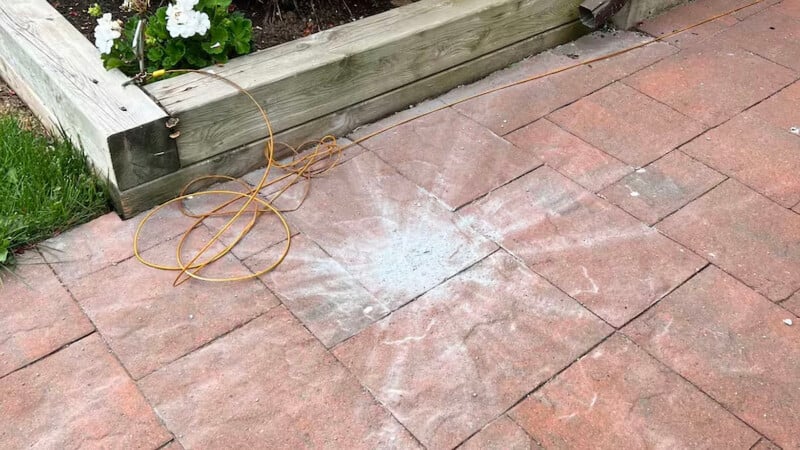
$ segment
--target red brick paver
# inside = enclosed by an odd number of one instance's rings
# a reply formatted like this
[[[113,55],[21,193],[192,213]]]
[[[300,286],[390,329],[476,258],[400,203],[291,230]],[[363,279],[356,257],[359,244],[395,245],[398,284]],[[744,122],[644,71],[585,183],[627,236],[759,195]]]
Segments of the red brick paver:
[[[29,251],[19,258],[19,269],[14,276],[0,276],[1,285],[0,290],[0,377],[58,349],[62,346],[88,334],[93,330],[93,326],[39,255],[34,251]]]
[[[681,32],[670,37],[664,38],[664,42],[668,42],[677,47],[684,49],[694,46],[707,43],[708,39],[713,38],[730,27],[739,23],[735,17],[729,16],[724,16],[717,19],[686,31]],[[638,28],[657,37],[663,37],[668,34],[682,29],[688,25],[671,24],[667,21],[661,19],[669,15],[669,12],[653,21],[647,22]],[[697,17],[689,18],[692,22],[692,24],[697,22]],[[690,3],[693,4],[698,4],[703,2]],[[682,17],[679,19],[684,19],[687,17]]]
[[[679,373],[771,440],[785,448],[796,448],[800,443],[800,436],[796,432],[800,419],[800,410],[796,406],[800,400],[800,379],[797,375],[800,364],[800,326],[787,326],[782,322],[790,314],[716,268],[708,268],[664,299],[654,308],[625,328],[624,332],[654,356]]]
[[[449,108],[403,125],[363,142],[365,146],[408,178],[440,200],[451,209],[456,209],[497,187],[543,164],[530,152],[521,150],[470,119]]]
[[[645,223],[651,225],[688,203],[724,180],[725,177],[712,169],[678,151],[674,151],[646,167],[638,170],[601,192],[601,196],[624,209]]]
[[[746,184],[757,191],[786,207],[793,207],[800,199],[800,137],[789,133],[788,129],[779,129],[749,113],[744,113],[683,147],[683,151],[722,172]]]
[[[657,227],[671,237],[685,245],[771,299],[775,301],[783,300],[800,288],[800,216],[789,211],[733,180],[728,180],[710,192],[660,223]]]
[[[270,200],[276,192],[284,188],[287,181],[291,178],[286,178],[288,172],[276,166],[272,166],[266,182],[269,184],[260,191],[260,196],[265,199]],[[364,152],[365,150],[363,146],[353,144],[351,140],[346,138],[336,139],[336,143],[343,149],[337,157],[338,163],[343,163]],[[278,162],[284,166],[290,164],[293,160],[297,160],[317,150],[313,143],[296,150],[300,151],[299,155],[286,157]],[[265,168],[261,168],[253,171],[242,177],[242,180],[254,187],[260,183],[264,175]],[[297,205],[297,199],[290,197],[288,203],[281,198],[278,198],[273,205],[280,209],[294,209]],[[286,149],[284,144],[275,142],[275,152],[284,151],[291,155],[291,150]],[[303,183],[299,183],[289,189],[302,192],[305,187]],[[321,161],[314,168],[323,167],[328,161]],[[318,150],[325,151],[322,147]]]
[[[133,237],[142,217],[123,222],[116,213],[110,213],[98,219],[46,241],[41,249],[43,255],[63,282],[69,286],[74,281],[110,265],[124,260],[133,256]],[[181,233],[192,224],[194,221],[182,215],[178,209],[169,209],[158,215],[142,230],[141,239],[142,251]]]
[[[0,380],[0,442],[0,446],[7,448],[120,448],[153,449],[169,441],[172,437],[159,423],[155,415],[136,387],[97,334],[93,334],[52,355]]]
[[[71,288],[76,298],[133,377],[137,379],[214,339],[262,313],[279,302],[258,280],[235,283],[235,289],[225,283],[190,282],[176,288],[172,285],[177,273],[157,271],[143,265],[137,259],[130,259],[122,263],[94,273],[80,280]],[[169,241],[143,253],[144,258],[158,263],[175,265],[175,241]],[[246,267],[230,255],[217,262],[208,276],[227,274],[238,275],[249,273]],[[208,239],[211,235],[200,230],[197,238]],[[199,240],[188,243],[195,249],[199,248]],[[123,289],[126,295],[114,294]]]
[[[708,18],[742,7],[754,1],[752,0],[701,0],[688,3],[681,7],[672,9],[638,26],[639,29],[657,37],[680,30],[695,24],[699,21]],[[759,4],[741,10],[732,16],[724,16],[710,23],[716,26],[721,22],[725,24],[736,24],[736,19],[732,23],[730,19],[744,18],[767,7],[776,0],[765,0]],[[702,26],[688,31],[690,33],[706,34],[711,29]],[[685,40],[678,40],[677,44],[679,45]],[[683,36],[688,32],[684,32],[677,36]]]
[[[539,119],[554,110],[574,101],[605,84],[602,80],[593,77],[589,68],[582,66],[549,77],[532,81],[489,94],[455,105],[454,108],[500,135],[504,135]],[[531,71],[529,77],[570,65],[568,57],[551,58],[558,62],[550,63]]]
[[[123,223],[113,213],[51,239],[40,248],[48,265],[21,265],[16,269],[29,286],[12,275],[0,287],[0,448],[272,448],[379,449],[702,448],[799,448],[800,410],[800,140],[800,83],[798,35],[800,0],[767,0],[659,43],[642,33],[600,31],[527,59],[493,75],[353,132],[353,140],[443,107],[347,149],[337,166],[318,179],[302,180],[274,204],[286,211],[293,236],[287,257],[277,269],[254,280],[218,283],[193,280],[173,288],[175,273],[146,268],[133,257],[132,236],[141,218]],[[275,263],[289,242],[276,217],[261,216],[245,240],[201,275],[223,277],[253,273]],[[173,206],[157,216],[141,239],[144,256],[173,266],[178,238],[193,222]],[[641,26],[658,37],[752,0],[695,0]],[[192,234],[182,255],[185,260],[227,220],[213,217]],[[566,72],[450,106],[455,100],[581,62]],[[196,195],[184,204],[199,213],[221,199]],[[228,244],[251,217],[248,213],[220,242]],[[634,45],[644,46],[604,61],[589,61]],[[264,174],[260,169],[242,178],[252,186]],[[279,188],[273,185],[259,194],[266,199]],[[286,174],[276,168],[270,180]]]
[[[466,442],[458,449],[463,450],[538,450],[542,448],[520,427],[512,420],[504,415],[487,426]]]
[[[776,446],[767,440],[762,438],[751,450],[780,450],[780,448]]]
[[[184,450],[184,448],[180,443],[176,441],[173,441],[167,445],[162,449],[164,450]]]
[[[304,235],[299,235],[292,240],[290,251],[283,263],[275,270],[261,277],[267,285],[305,326],[326,346],[330,347],[356,334],[366,327],[402,305],[402,299],[387,298],[383,302],[371,294],[349,273],[345,267],[329,256],[313,242]],[[281,243],[258,255],[246,260],[245,264],[254,271],[265,268],[274,263],[286,247]]]
[[[269,247],[287,239],[287,232],[278,217],[269,212],[258,215],[258,219],[242,239],[233,248],[231,252],[236,258],[244,259],[260,253]],[[236,194],[214,194],[202,195],[196,194],[191,198],[184,200],[183,205],[189,213],[197,215],[210,214],[222,204],[234,201],[229,205],[215,214],[223,214],[216,217],[209,217],[203,223],[212,235],[219,233],[247,201],[247,197],[234,200]],[[243,214],[220,235],[220,242],[226,245],[232,244],[252,221],[255,208],[264,209],[263,205],[257,202],[252,202],[247,212]],[[248,183],[228,182],[213,186],[209,190],[215,190],[244,193],[247,189]],[[174,204],[167,207],[173,210],[179,209],[182,205]],[[290,223],[290,233],[296,233],[296,229]],[[302,186],[293,188],[302,191]]]
[[[507,136],[507,139],[518,147],[529,151],[534,155],[559,172],[591,191],[597,191],[618,180],[626,174],[633,171],[633,167],[629,166],[608,154],[592,146],[573,135],[565,131],[546,119],[542,119]]]
[[[792,312],[796,315],[800,316],[800,291],[799,291],[780,305]]]
[[[701,133],[703,129],[691,119],[621,83],[616,83],[548,116],[552,121],[591,144],[629,164],[636,166],[643,166],[658,158]]]
[[[497,240],[505,248],[524,260],[526,264],[614,326],[621,326],[689,277],[704,265],[704,261],[615,207],[589,193],[549,168],[542,168],[496,191],[490,196],[464,209],[463,214],[478,229]]]
[[[289,215],[302,231],[342,265],[369,291],[379,299],[404,304],[492,252],[496,247],[492,243],[468,228],[458,225],[445,208],[396,171],[371,153],[365,153],[340,166],[327,177],[316,179],[310,195],[301,209]]]
[[[510,413],[511,417],[547,448],[595,448],[599,449],[640,448],[730,448],[748,449],[760,438],[756,433],[697,389],[623,337],[616,334],[520,404]]]
[[[796,126],[800,123],[800,110],[797,106],[800,101],[800,82],[795,82],[752,108],[748,111],[748,115],[756,117],[778,129],[785,132]]]
[[[499,252],[339,346],[334,352],[397,418],[428,448],[450,448],[480,429],[549,377],[556,373],[610,332],[610,327],[503,252]]]
[[[170,429],[187,448],[363,448],[408,449],[417,447],[415,441],[297,321],[283,308],[279,307],[200,350],[144,378],[140,384],[145,394]]]
[[[709,126],[719,125],[745,109],[773,94],[796,79],[796,73],[763,58],[731,45],[692,47],[669,57],[625,79],[625,83],[645,94]]]
[[[654,43],[611,60],[585,65],[460,103],[455,108],[500,135],[506,134],[533,122],[551,112],[661,59],[674,52],[674,48],[664,43]],[[619,39],[613,39],[614,35],[601,34],[588,36],[522,62],[512,68],[467,87],[458,89],[442,97],[447,102],[460,100],[495,87],[571,66],[580,61],[587,61],[617,49],[625,48],[645,41],[650,38],[627,33]],[[603,46],[600,42],[610,42]]]
[[[722,35],[721,39],[729,39],[740,47],[753,52],[771,61],[796,70],[800,70],[800,8],[791,6],[791,1],[770,8],[745,20]]]

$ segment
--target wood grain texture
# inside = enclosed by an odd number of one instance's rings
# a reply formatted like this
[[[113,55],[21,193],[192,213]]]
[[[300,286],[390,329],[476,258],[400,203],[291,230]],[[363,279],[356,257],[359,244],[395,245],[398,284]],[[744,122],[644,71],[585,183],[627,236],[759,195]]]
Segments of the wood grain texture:
[[[328,134],[343,136],[358,126],[384,117],[405,107],[441,93],[459,85],[474,81],[525,57],[572,40],[588,31],[576,20],[486,55],[365,101],[315,119],[277,134],[276,141],[296,145]],[[130,217],[159,203],[175,197],[191,179],[210,174],[218,174],[238,177],[266,164],[263,152],[266,139],[256,141],[183,168],[166,176],[123,192],[115,201],[124,217]],[[289,155],[278,150],[278,159]],[[203,185],[196,185],[197,190]]]
[[[276,131],[285,130],[375,97],[575,20],[580,0],[423,0],[416,3],[253,54],[234,59],[228,65],[212,69],[247,88],[267,108]],[[195,74],[188,74],[149,85],[146,89],[172,115],[180,117],[182,135],[177,141],[181,163],[185,166],[266,136],[264,125],[251,104],[233,88],[221,81]]]
[[[164,119],[168,115],[137,86],[121,87],[126,78],[120,71],[107,71],[103,68],[98,50],[45,0],[0,0],[0,74],[51,130],[56,131],[60,128],[77,144],[81,146],[99,173],[108,177],[113,186],[118,184],[114,169],[108,140],[110,136]]]

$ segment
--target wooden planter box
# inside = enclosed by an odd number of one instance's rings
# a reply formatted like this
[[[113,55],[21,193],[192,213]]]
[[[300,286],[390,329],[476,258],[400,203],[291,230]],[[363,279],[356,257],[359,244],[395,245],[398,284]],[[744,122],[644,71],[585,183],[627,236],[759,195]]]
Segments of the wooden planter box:
[[[410,105],[480,78],[525,57],[570,40],[587,31],[576,19],[580,0],[425,0],[230,61],[227,65],[211,69],[250,90],[268,112],[279,141],[295,144],[328,134],[343,135],[362,124],[371,122]],[[259,115],[248,101],[225,83],[195,74],[186,74],[142,87],[121,85],[127,78],[117,70],[105,71],[96,48],[44,0],[0,0],[0,74],[50,129],[61,129],[84,149],[97,171],[109,179],[118,212],[127,217],[175,196],[189,179],[208,174],[242,175],[264,164],[262,152],[266,131]],[[165,124],[170,117],[179,117],[180,138],[171,140]]]

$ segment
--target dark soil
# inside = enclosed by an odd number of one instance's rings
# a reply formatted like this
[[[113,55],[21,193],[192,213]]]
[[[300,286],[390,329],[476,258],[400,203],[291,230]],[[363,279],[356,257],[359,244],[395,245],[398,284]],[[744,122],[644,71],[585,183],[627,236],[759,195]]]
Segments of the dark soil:
[[[11,114],[17,116],[20,122],[25,128],[31,129],[42,130],[41,126],[36,118],[12,89],[0,79],[0,116]]]
[[[253,21],[254,48],[258,50],[294,40],[311,34],[388,10],[400,5],[411,3],[412,0],[233,0],[234,7]],[[120,11],[121,0],[49,0],[50,3],[90,40],[94,42],[93,31],[97,20],[88,15],[87,10],[92,4],[99,3],[104,12],[110,12],[116,18],[124,19],[131,14]],[[151,0],[151,8],[154,10],[161,6],[166,5],[168,0]]]

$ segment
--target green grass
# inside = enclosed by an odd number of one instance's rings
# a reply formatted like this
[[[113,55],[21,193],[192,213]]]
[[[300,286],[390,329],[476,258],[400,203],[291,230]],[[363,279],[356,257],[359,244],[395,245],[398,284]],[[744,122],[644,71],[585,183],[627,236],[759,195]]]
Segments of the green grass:
[[[108,196],[104,184],[97,179],[88,167],[82,153],[67,141],[53,138],[23,126],[18,118],[13,115],[0,115],[0,265],[12,263],[14,249],[23,248],[95,217],[108,210]]]

